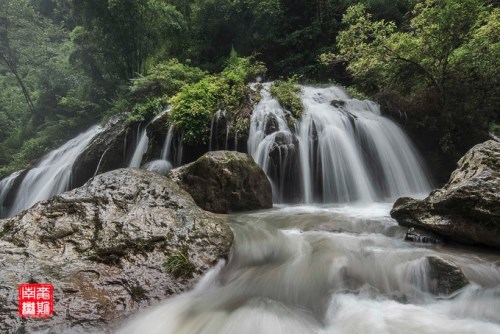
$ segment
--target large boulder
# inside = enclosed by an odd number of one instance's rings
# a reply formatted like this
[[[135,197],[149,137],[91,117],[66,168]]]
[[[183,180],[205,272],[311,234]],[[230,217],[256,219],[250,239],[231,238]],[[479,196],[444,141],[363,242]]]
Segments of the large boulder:
[[[70,327],[74,331],[95,332],[137,310],[189,289],[200,275],[204,273],[220,259],[228,256],[232,242],[233,235],[224,218],[202,210],[196,206],[190,195],[171,180],[147,171],[135,169],[122,169],[100,175],[92,179],[82,187],[62,194],[40,203],[10,219],[0,220],[0,306],[0,333],[21,333],[50,328],[49,333],[61,333]],[[55,292],[55,308],[53,318],[41,321],[34,319],[22,320],[17,313],[17,285],[23,282],[52,282]]]
[[[495,247],[500,247],[500,143],[491,140],[473,147],[458,163],[458,167],[452,174],[447,184],[443,188],[433,191],[425,200],[417,200],[410,198],[401,198],[396,201],[390,215],[397,220],[399,224],[403,226],[419,228],[431,231],[451,240],[469,244],[480,244]]]
[[[230,151],[213,151],[207,153],[193,163],[172,170],[169,175],[178,182],[180,186],[190,193],[197,204],[202,208],[211,212],[222,213],[269,208],[272,208],[272,191],[271,184],[262,170],[248,154]]]
[[[458,290],[466,286],[469,282],[465,276],[461,268],[449,261],[434,255],[426,256],[429,266],[429,283],[430,292],[436,295],[449,295]]]

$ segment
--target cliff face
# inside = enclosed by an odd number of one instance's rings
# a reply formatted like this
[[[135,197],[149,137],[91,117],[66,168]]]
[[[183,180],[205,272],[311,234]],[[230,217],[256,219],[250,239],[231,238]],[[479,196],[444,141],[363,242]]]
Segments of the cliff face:
[[[495,247],[500,247],[500,143],[491,140],[473,147],[458,163],[458,168],[452,173],[448,182],[443,188],[435,190],[425,200],[417,200],[409,198],[401,198],[397,200],[391,212],[391,216],[403,226],[419,228],[437,233],[448,239],[469,244],[480,244]]]

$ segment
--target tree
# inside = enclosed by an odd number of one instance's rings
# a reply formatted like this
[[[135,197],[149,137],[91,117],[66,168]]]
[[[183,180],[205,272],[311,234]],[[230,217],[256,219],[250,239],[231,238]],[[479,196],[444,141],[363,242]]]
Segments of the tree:
[[[32,113],[34,110],[34,105],[32,100],[30,91],[25,81],[26,72],[23,73],[23,68],[20,68],[32,59],[27,58],[24,52],[28,50],[33,39],[30,35],[37,31],[37,23],[39,23],[40,19],[34,10],[29,1],[25,0],[15,1],[8,0],[1,3],[0,30],[0,61],[14,76],[18,84],[21,89],[29,109]],[[24,70],[27,70],[28,66],[24,66]]]
[[[360,87],[371,95],[382,92],[392,91],[409,100],[409,105],[420,113],[413,116],[413,127],[428,134],[430,124],[436,133],[442,150],[451,154],[454,159],[472,145],[487,138],[487,126],[497,114],[499,89],[498,82],[500,53],[498,11],[478,0],[419,0],[411,12],[411,19],[408,26],[397,27],[395,23],[382,20],[375,21],[364,5],[356,5],[349,8],[343,18],[346,29],[340,32],[337,39],[338,53],[323,54],[321,58],[324,63],[345,62]]]
[[[130,79],[145,72],[148,59],[157,56],[170,41],[170,35],[175,35],[184,29],[184,22],[181,14],[171,5],[164,1],[158,0],[108,0],[104,1],[98,0],[73,0],[73,12],[79,27],[75,31],[75,41],[79,47],[79,51],[74,58],[81,57],[82,61],[95,63],[93,70],[99,70],[99,76],[103,77],[113,75],[122,80]]]

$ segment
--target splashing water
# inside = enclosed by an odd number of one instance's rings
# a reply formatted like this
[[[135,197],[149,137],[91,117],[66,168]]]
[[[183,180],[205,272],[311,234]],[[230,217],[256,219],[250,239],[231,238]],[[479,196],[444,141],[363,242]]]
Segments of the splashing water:
[[[390,205],[379,206],[373,204],[370,208],[348,207],[285,207],[277,210],[233,216],[232,226],[235,236],[234,247],[227,264],[222,262],[203,277],[194,290],[168,300],[150,310],[141,313],[118,330],[118,334],[251,333],[357,333],[500,333],[500,268],[495,264],[500,258],[498,254],[488,254],[431,246],[420,247],[400,240],[405,231],[387,216]],[[453,262],[461,267],[471,283],[460,291],[453,299],[430,294],[429,265],[425,257],[430,255],[436,255]]]

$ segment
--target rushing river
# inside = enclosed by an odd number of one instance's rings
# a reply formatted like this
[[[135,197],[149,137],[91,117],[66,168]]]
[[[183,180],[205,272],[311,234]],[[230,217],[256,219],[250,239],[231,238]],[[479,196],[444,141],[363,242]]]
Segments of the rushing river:
[[[388,216],[392,204],[376,204],[369,206],[327,206],[321,207],[305,206],[279,207],[272,210],[232,216],[231,224],[235,235],[234,246],[228,262],[222,261],[202,278],[194,289],[139,314],[117,331],[121,334],[248,333],[290,334],[295,333],[440,333],[476,333],[481,334],[500,333],[500,254],[485,250],[451,246],[418,244],[402,241],[406,231]],[[471,283],[453,296],[434,296],[428,292],[430,287],[429,266],[426,258],[430,255],[437,255],[460,266]]]

